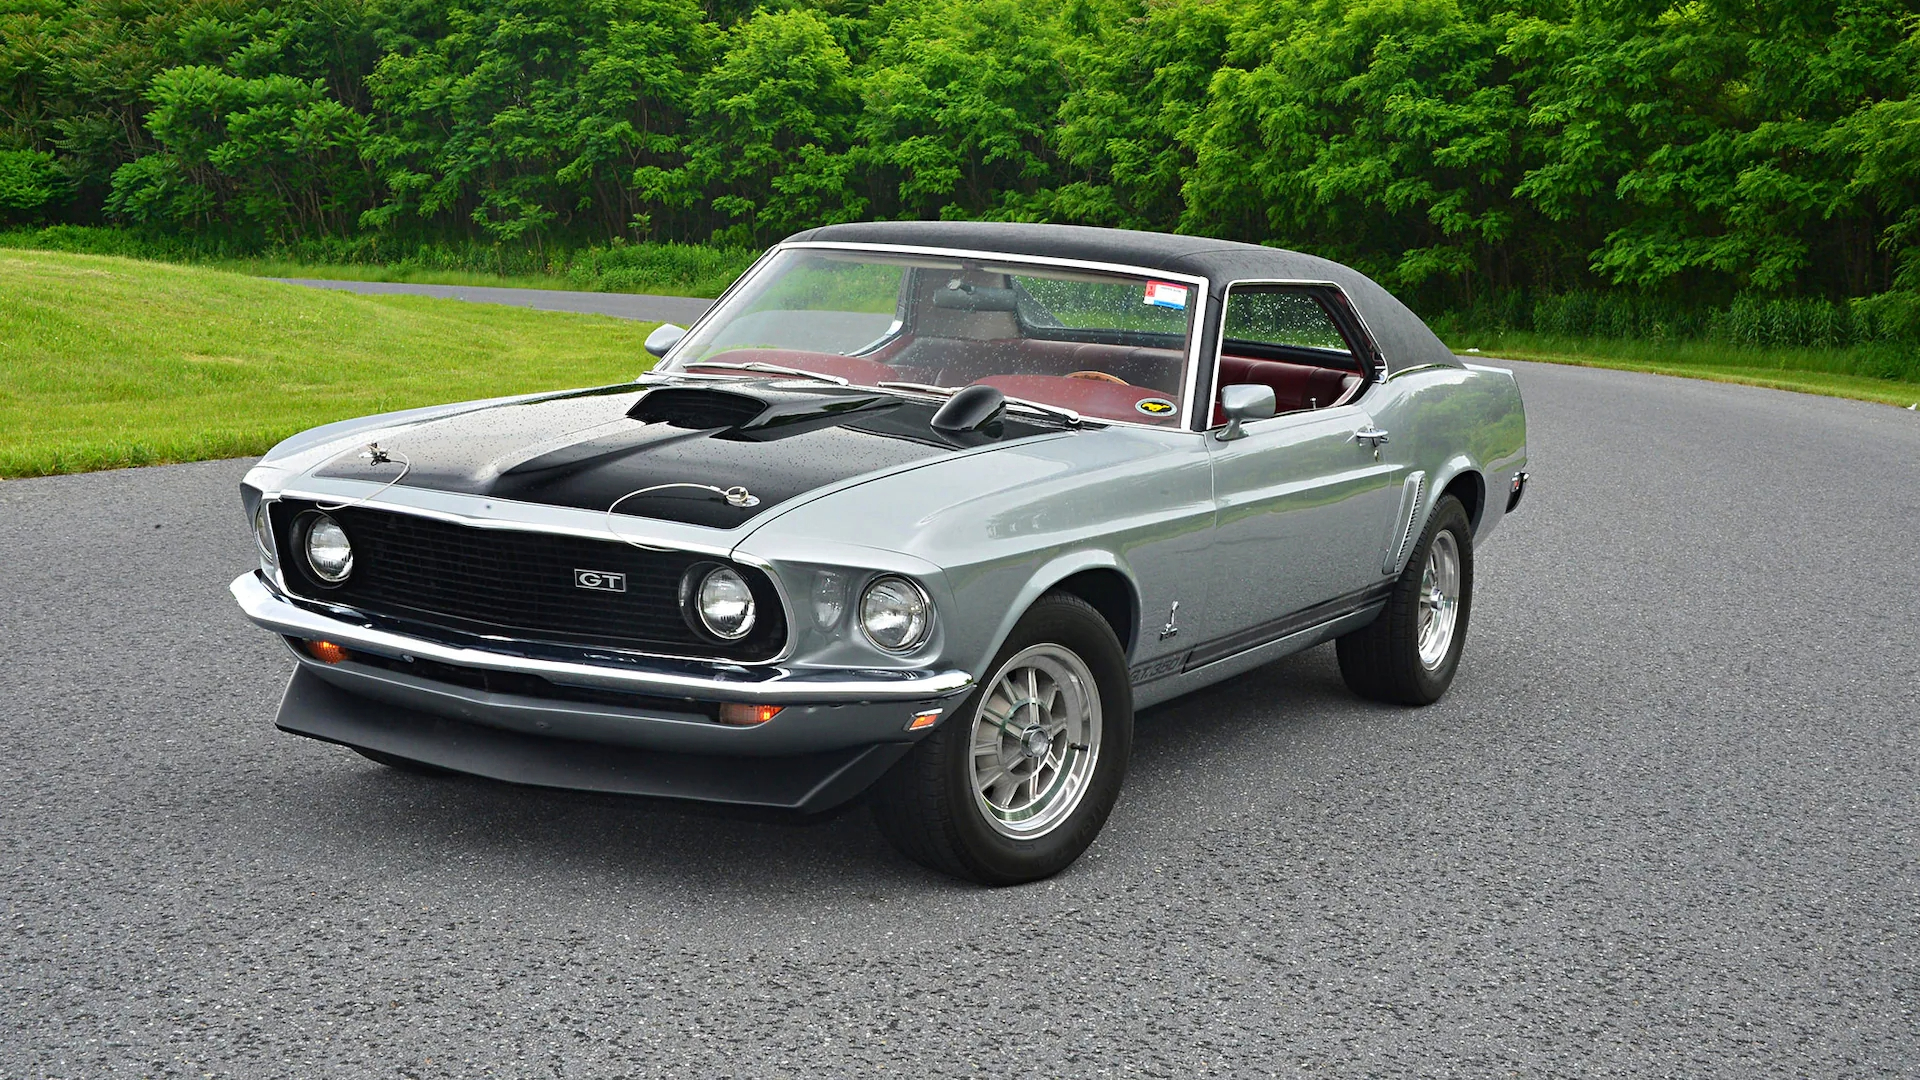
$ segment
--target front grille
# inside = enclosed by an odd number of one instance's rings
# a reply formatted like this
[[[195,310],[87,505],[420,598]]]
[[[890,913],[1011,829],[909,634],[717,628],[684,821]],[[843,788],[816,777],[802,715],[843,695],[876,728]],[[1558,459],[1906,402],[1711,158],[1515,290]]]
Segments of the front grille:
[[[363,505],[326,511],[346,533],[353,549],[353,572],[340,586],[327,588],[306,571],[304,558],[293,550],[294,521],[316,505],[293,499],[274,503],[273,525],[289,587],[301,596],[393,618],[475,634],[735,660],[765,660],[777,655],[785,640],[784,616],[772,582],[759,569],[727,563],[747,579],[756,600],[756,626],[739,642],[717,642],[693,631],[680,612],[680,583],[692,566],[725,562],[688,552],[643,550],[622,542],[537,532],[478,528]],[[576,570],[625,575],[625,592],[610,592],[577,587]]]

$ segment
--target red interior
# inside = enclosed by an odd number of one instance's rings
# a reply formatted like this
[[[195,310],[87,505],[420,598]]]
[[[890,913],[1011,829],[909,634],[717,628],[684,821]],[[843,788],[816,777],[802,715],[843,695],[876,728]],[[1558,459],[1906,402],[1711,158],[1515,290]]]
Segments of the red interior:
[[[1216,426],[1226,423],[1226,418],[1219,405],[1219,390],[1230,385],[1252,384],[1272,387],[1276,398],[1276,412],[1282,413],[1333,405],[1344,399],[1362,380],[1359,375],[1336,369],[1224,355],[1220,359],[1218,385],[1216,389],[1213,422]]]
[[[1136,403],[1148,398],[1175,399],[1178,393],[1153,386],[1065,376],[1076,370],[1094,370],[1177,385],[1182,356],[1171,350],[1031,339],[983,341],[921,339],[907,347],[894,347],[885,352],[899,367],[873,359],[799,350],[771,349],[732,349],[715,360],[731,364],[764,363],[837,376],[865,386],[896,379],[959,386],[976,382],[996,387],[1008,395],[1061,406],[1092,417],[1156,424],[1173,418],[1140,413]],[[1363,382],[1359,375],[1334,368],[1225,355],[1221,356],[1212,423],[1216,426],[1227,422],[1218,404],[1219,388],[1239,384],[1264,385],[1274,389],[1277,413],[1331,406],[1346,399]],[[694,362],[688,369],[701,370],[704,366]],[[723,372],[731,369],[706,367],[708,371]]]
[[[1171,412],[1158,416],[1140,413],[1135,405],[1148,398],[1168,400],[1161,392],[1154,389],[1100,380],[1047,375],[994,375],[979,379],[979,383],[999,389],[1006,395],[1068,408],[1087,416],[1147,423],[1157,423],[1173,419],[1175,414]]]

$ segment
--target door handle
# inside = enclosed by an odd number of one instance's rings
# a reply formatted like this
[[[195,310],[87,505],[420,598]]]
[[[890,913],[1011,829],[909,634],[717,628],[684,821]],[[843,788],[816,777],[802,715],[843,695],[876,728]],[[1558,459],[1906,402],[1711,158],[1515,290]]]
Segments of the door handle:
[[[1381,445],[1387,443],[1389,434],[1386,430],[1376,429],[1370,425],[1355,432],[1353,436],[1354,441],[1368,444],[1377,449]]]

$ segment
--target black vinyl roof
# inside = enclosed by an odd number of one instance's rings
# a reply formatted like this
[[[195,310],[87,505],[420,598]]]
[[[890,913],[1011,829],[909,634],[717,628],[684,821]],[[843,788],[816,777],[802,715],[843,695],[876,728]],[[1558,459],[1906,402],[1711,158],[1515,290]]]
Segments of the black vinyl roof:
[[[1235,280],[1293,280],[1331,283],[1340,287],[1366,323],[1392,371],[1427,364],[1457,366],[1460,362],[1413,312],[1370,278],[1340,263],[1303,253],[1204,237],[1066,225],[959,221],[881,221],[824,226],[792,235],[789,242],[836,242],[970,250],[1128,265],[1207,278],[1216,299]]]

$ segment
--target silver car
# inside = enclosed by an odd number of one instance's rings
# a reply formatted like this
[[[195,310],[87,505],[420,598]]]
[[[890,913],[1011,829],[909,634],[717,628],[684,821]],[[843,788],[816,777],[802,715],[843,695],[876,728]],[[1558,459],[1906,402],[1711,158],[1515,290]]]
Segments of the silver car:
[[[1053,875],[1088,848],[1116,803],[1128,761],[1134,712],[1331,639],[1351,689],[1372,699],[1421,706],[1444,694],[1458,669],[1471,606],[1475,549],[1519,503],[1526,484],[1523,404],[1510,372],[1463,363],[1386,290],[1350,268],[1309,255],[1201,238],[1057,226],[902,222],[837,225],[798,234],[768,252],[689,330],[664,325],[646,343],[662,360],[634,383],[422,409],[329,425],[282,442],[247,475],[242,492],[260,562],[231,586],[248,618],[283,638],[297,662],[276,721],[284,731],[345,745],[394,768],[463,773],[535,785],[822,812],[865,794],[881,830],[904,854],[940,871],[997,885]]]

